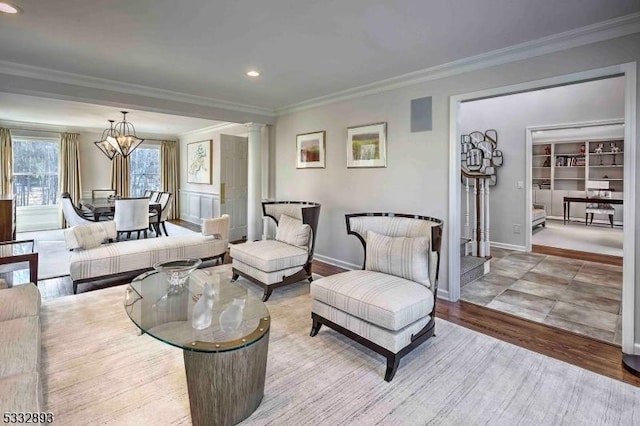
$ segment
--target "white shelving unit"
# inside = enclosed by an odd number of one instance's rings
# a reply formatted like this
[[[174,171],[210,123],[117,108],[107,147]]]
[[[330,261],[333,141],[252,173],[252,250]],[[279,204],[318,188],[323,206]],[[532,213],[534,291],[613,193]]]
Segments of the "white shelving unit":
[[[609,181],[609,188],[613,191],[612,198],[622,198],[624,179],[624,140],[616,140],[564,141],[534,143],[532,149],[532,170],[533,202],[545,205],[548,217],[562,219],[564,214],[563,209],[563,200],[565,196],[584,197],[587,181]],[[585,214],[585,205],[580,203],[571,204],[571,212],[572,220],[584,220]],[[622,205],[615,205],[614,223],[622,224]],[[611,152],[612,143],[619,148],[619,153]],[[602,152],[595,152],[602,143]]]

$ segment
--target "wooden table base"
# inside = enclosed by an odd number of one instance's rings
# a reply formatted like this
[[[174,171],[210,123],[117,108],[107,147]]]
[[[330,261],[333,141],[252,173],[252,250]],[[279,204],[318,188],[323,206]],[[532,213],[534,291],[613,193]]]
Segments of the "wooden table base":
[[[249,417],[261,403],[264,393],[265,376],[268,350],[269,333],[268,332],[260,340],[250,346],[235,350],[215,353],[184,351],[184,358],[190,404],[191,415],[193,425],[234,425]]]

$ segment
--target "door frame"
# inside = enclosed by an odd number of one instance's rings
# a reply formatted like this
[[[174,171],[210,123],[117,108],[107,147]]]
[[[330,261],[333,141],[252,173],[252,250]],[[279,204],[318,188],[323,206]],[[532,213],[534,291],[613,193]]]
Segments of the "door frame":
[[[449,283],[448,297],[452,302],[460,299],[460,248],[458,242],[460,238],[461,202],[460,155],[460,105],[464,102],[519,93],[623,75],[625,79],[625,102],[624,119],[625,125],[624,134],[625,138],[624,163],[630,167],[625,167],[624,174],[625,181],[624,190],[623,221],[627,229],[623,241],[623,261],[622,330],[622,350],[626,353],[640,354],[640,344],[635,344],[635,241],[636,223],[635,198],[636,186],[635,182],[636,154],[636,86],[637,62],[631,62],[622,64],[507,86],[451,96],[449,108],[450,117],[449,126],[449,162],[448,257],[449,261],[448,270]]]
[[[525,158],[526,162],[525,175],[525,198],[527,205],[532,205],[533,201],[532,180],[532,157],[533,133],[539,131],[566,129],[580,127],[592,127],[624,124],[624,118],[617,119],[595,120],[582,122],[566,123],[550,125],[543,125],[529,126],[525,128],[526,135],[525,144]],[[533,229],[529,225],[525,234],[525,247],[527,252],[532,251],[532,239]],[[525,224],[531,224],[531,209],[525,208]]]

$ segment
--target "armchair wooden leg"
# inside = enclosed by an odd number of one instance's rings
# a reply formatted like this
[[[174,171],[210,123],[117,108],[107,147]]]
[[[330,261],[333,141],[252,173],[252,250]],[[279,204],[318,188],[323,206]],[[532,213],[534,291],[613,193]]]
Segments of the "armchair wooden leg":
[[[585,226],[589,225],[588,224],[589,217],[589,213],[586,213],[585,218]]]
[[[613,215],[611,214],[607,215],[609,216],[609,219],[611,227],[612,228],[614,227],[613,220]]]
[[[389,355],[387,358],[387,367],[384,380],[388,382],[390,382],[393,378],[399,366],[400,358],[394,354],[393,355]]]
[[[231,282],[232,280],[232,282],[237,281],[238,277],[239,279],[239,274],[238,274],[234,272],[232,276]]]
[[[312,327],[310,333],[310,337],[315,337],[319,331],[322,325],[317,319],[312,316],[312,319],[313,320]]]
[[[165,222],[162,222],[161,224],[164,231],[164,233],[166,236],[170,236],[169,235],[167,231]]]
[[[266,302],[269,298],[271,295],[273,290],[271,287],[267,287],[266,289],[265,287],[264,293],[262,298],[262,302]]]

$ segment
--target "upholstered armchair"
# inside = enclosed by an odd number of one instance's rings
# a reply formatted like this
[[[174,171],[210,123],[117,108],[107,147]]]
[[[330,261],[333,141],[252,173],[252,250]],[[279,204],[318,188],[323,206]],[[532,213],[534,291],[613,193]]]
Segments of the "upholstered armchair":
[[[264,291],[262,300],[267,301],[274,289],[306,279],[312,281],[311,269],[320,210],[320,204],[314,202],[292,201],[270,201],[262,203],[263,215],[270,218],[277,224],[275,240],[265,240],[248,242],[231,246],[230,253],[233,260],[233,280],[237,280],[241,276],[262,287]]]
[[[385,381],[391,381],[398,368],[400,359],[435,334],[435,303],[437,294],[442,230],[443,224],[442,220],[423,216],[388,213],[359,213],[346,215],[347,234],[356,236],[363,246],[365,254],[362,270],[347,271],[319,279],[311,283],[312,311],[312,327],[310,335],[315,337],[323,324],[371,349],[387,358]]]

